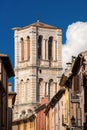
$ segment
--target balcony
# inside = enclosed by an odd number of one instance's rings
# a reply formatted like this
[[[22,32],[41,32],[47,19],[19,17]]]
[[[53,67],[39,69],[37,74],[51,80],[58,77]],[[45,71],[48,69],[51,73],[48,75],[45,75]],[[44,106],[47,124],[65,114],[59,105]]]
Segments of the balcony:
[[[72,103],[79,103],[80,101],[79,96],[75,93],[71,93],[71,95],[70,99]]]

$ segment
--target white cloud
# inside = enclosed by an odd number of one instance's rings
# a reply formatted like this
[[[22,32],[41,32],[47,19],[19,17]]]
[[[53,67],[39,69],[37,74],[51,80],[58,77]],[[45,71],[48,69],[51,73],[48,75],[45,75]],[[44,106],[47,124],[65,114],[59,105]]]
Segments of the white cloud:
[[[74,23],[68,26],[68,28],[66,32],[66,42],[63,46],[62,50],[63,60],[63,67],[65,68],[67,62],[71,62],[71,57],[73,56],[77,56],[79,53],[87,50],[87,22],[77,22],[75,23]]]

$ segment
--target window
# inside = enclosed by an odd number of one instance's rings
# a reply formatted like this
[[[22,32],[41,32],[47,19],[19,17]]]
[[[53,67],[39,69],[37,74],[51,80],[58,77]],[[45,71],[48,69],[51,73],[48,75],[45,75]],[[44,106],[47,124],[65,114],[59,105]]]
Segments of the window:
[[[48,44],[48,59],[51,60],[52,60],[52,49],[53,37],[49,37]]]
[[[25,102],[29,102],[30,98],[29,99],[30,95],[30,80],[28,79],[26,80],[25,93]]]
[[[22,115],[26,115],[24,114],[26,113],[24,109],[21,113]]]
[[[21,40],[21,60],[24,60],[24,41],[22,37]]]
[[[45,88],[44,83],[42,78],[40,78],[39,81],[39,101],[41,101],[41,98],[44,97]]]
[[[42,72],[41,68],[39,71],[40,75]]]
[[[19,102],[20,104],[23,103],[24,99],[24,83],[23,79],[21,79],[20,84],[19,95],[18,93],[19,97]]]
[[[27,36],[27,60],[31,59],[30,58],[30,38],[31,37]]]
[[[42,38],[44,38],[40,35],[38,39],[38,57],[39,59],[43,56],[41,56],[42,50]]]

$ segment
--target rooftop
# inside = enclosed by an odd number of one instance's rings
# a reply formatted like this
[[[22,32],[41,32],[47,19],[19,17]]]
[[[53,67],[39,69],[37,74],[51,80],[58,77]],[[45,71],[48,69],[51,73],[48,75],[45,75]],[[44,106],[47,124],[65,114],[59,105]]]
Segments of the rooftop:
[[[52,29],[61,29],[54,26],[49,25],[41,22],[40,23],[38,19],[37,22],[31,24],[27,26],[20,28],[22,27],[16,27],[12,29],[15,30],[20,30],[28,28],[32,26],[35,27],[47,28]]]

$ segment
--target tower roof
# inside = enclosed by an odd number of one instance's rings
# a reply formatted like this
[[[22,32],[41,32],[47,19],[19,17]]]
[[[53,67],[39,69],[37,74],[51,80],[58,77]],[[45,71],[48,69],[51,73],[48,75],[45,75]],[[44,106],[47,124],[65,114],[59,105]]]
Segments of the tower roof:
[[[57,29],[57,27],[46,24],[38,21],[30,25],[31,26],[42,27],[46,28],[50,28]]]
[[[38,21],[29,25],[21,28],[17,27],[16,28],[13,28],[13,30],[20,30],[31,27],[32,25],[33,27],[41,27],[41,28],[58,29],[57,27],[49,25],[41,22],[39,22],[39,20],[37,20]],[[60,28],[59,29],[60,29]]]

